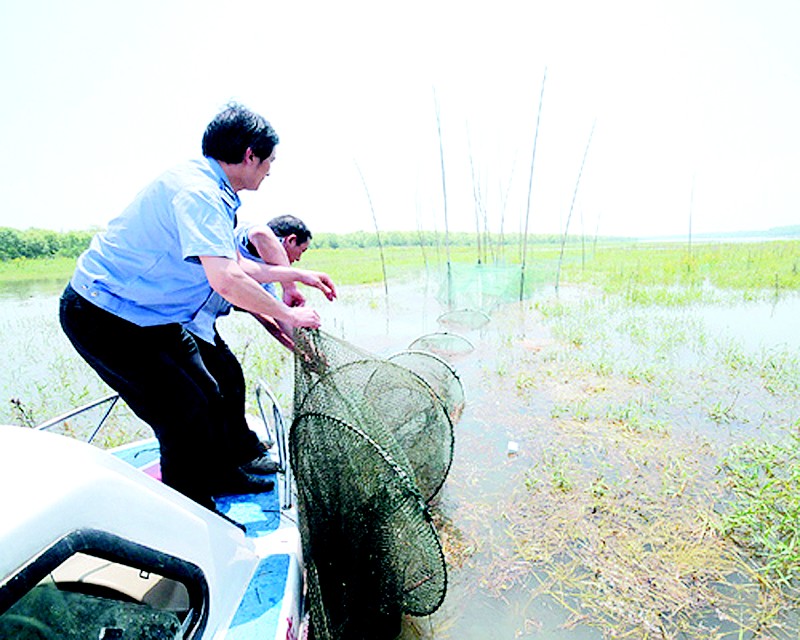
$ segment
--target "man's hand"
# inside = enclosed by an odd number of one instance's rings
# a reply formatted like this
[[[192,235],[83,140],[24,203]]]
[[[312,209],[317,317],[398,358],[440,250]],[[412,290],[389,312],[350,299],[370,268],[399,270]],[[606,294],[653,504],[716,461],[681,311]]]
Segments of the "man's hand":
[[[299,281],[308,286],[316,288],[323,292],[327,299],[331,301],[337,297],[335,287],[330,277],[326,273],[313,271],[297,269],[299,276]]]
[[[306,299],[298,289],[295,282],[289,282],[287,283],[283,283],[283,300],[286,305],[290,307],[305,306]]]
[[[320,318],[317,312],[311,308],[303,307],[295,307],[290,309],[290,313],[289,322],[292,327],[303,327],[315,329],[319,328],[321,324]]]

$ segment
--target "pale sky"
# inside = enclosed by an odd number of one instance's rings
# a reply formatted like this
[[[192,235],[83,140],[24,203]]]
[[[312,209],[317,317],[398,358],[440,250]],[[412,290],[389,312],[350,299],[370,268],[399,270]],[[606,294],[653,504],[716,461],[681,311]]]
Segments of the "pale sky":
[[[81,229],[108,224],[145,184],[171,165],[199,154],[204,126],[228,100],[237,100],[268,118],[281,138],[272,172],[257,193],[243,193],[242,218],[261,220],[286,212],[303,217],[314,231],[373,230],[372,215],[361,171],[381,230],[444,229],[444,202],[436,121],[437,102],[443,137],[449,229],[474,231],[476,214],[494,231],[519,231],[526,217],[532,149],[543,74],[547,72],[532,183],[529,232],[563,233],[590,132],[595,124],[570,223],[571,233],[636,236],[686,234],[691,211],[693,233],[764,229],[800,223],[800,2],[793,0],[545,1],[377,1],[167,0],[0,0],[0,58],[3,62],[0,179],[0,226]]]

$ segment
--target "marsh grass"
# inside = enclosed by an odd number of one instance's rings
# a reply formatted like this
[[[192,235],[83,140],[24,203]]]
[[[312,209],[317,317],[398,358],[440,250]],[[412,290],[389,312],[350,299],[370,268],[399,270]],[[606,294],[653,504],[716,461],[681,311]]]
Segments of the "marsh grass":
[[[783,442],[772,443],[752,440],[733,447],[720,465],[733,498],[724,508],[721,531],[735,540],[763,563],[762,569],[765,579],[776,581],[800,597],[800,499],[800,420],[797,420]]]
[[[800,290],[800,242],[795,240],[751,243],[695,243],[690,255],[681,244],[611,244],[599,247],[585,264],[570,266],[565,275],[570,282],[590,283],[608,292],[623,293],[629,302],[640,304],[684,304],[688,302],[715,302],[716,290],[725,289],[739,291],[743,300],[768,299],[785,292]]]
[[[787,347],[751,352],[731,338],[707,334],[693,304],[675,308],[671,301],[644,306],[623,291],[567,300],[560,298],[529,303],[524,311],[549,327],[552,338],[534,345],[519,336],[514,349],[503,335],[497,363],[483,378],[494,414],[478,410],[477,420],[500,422],[525,452],[515,461],[520,471],[504,499],[495,495],[475,508],[484,521],[459,514],[456,540],[493,539],[492,551],[470,545],[457,546],[459,567],[491,557],[479,584],[498,599],[508,600],[511,593],[529,594],[516,635],[536,637],[542,600],[554,602],[566,613],[559,637],[569,637],[570,629],[593,628],[604,638],[796,638],[800,632],[795,611],[800,603],[797,578],[800,567],[800,477],[797,376],[800,371],[796,353]],[[503,532],[501,538],[485,523],[489,512]],[[715,292],[717,302],[739,294]],[[504,322],[498,311],[492,321]]]
[[[30,259],[0,260],[0,281],[4,284],[12,282],[49,281],[56,281],[60,283],[66,283],[73,273],[75,266],[75,259],[66,257],[51,257],[53,258]]]

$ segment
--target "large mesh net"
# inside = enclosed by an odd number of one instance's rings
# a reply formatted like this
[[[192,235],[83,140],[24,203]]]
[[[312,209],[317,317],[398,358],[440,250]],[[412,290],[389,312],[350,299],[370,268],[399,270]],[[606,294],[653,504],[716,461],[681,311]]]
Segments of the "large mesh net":
[[[389,357],[388,361],[402,366],[418,375],[428,384],[438,397],[444,406],[452,423],[457,424],[465,405],[465,396],[462,384],[456,372],[447,361],[431,352],[422,350],[404,350]]]
[[[474,346],[468,339],[461,335],[447,332],[434,332],[420,337],[413,341],[409,346],[409,350],[420,350],[427,351],[445,357],[450,357],[468,354],[474,350]]]
[[[437,298],[447,309],[467,308],[490,312],[500,305],[530,298],[534,292],[555,281],[558,267],[558,259],[552,252],[536,257],[528,255],[524,272],[519,264],[488,263],[474,264],[455,263],[449,265],[440,283]]]
[[[294,418],[290,434],[290,457],[297,486],[302,539],[308,568],[309,602],[315,639],[391,639],[399,632],[400,614],[427,615],[436,610],[444,599],[447,580],[443,554],[427,505],[443,485],[453,459],[453,425],[464,406],[463,389],[453,369],[433,353],[403,352],[384,360],[320,331],[299,330],[295,332],[295,383]]]

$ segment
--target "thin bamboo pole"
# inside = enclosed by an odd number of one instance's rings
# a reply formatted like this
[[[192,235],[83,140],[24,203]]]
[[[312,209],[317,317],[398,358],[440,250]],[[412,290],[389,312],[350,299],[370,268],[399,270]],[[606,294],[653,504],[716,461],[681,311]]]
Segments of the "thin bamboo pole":
[[[688,253],[690,259],[692,255],[692,236],[693,214],[693,206],[695,187],[695,177],[693,174],[692,180],[690,196],[689,217],[688,224],[689,222],[688,235]]]
[[[368,188],[362,172],[357,162],[356,163],[356,167],[360,177],[366,193],[370,208],[375,229],[381,262],[385,293],[386,298],[388,302],[388,283],[384,253],[376,215]]]
[[[596,122],[593,123],[585,149],[579,172],[565,226],[564,233],[562,237],[560,253],[557,269],[555,288],[557,296],[559,289],[561,268],[563,259],[566,240],[568,233],[569,225],[576,198],[581,177],[584,167]]]
[[[442,182],[445,236],[447,289],[448,309],[452,306],[452,277],[449,242],[449,230],[447,204],[446,189],[445,167],[439,105],[436,97],[436,93],[434,88],[434,99],[437,129],[439,142],[440,158]]]
[[[478,185],[477,180],[473,156],[471,146],[471,139],[469,133],[469,127],[467,127],[467,136],[468,152],[470,164],[473,192],[473,201],[475,217],[476,231],[477,255],[477,264],[482,264],[482,245],[480,219],[480,189]]]
[[[543,98],[547,70],[545,66],[542,82],[535,130],[528,189],[526,214],[522,242],[523,243],[520,282],[520,289],[519,300],[522,301],[524,296],[525,274],[527,255],[527,245],[531,199],[533,174],[540,120]]]

